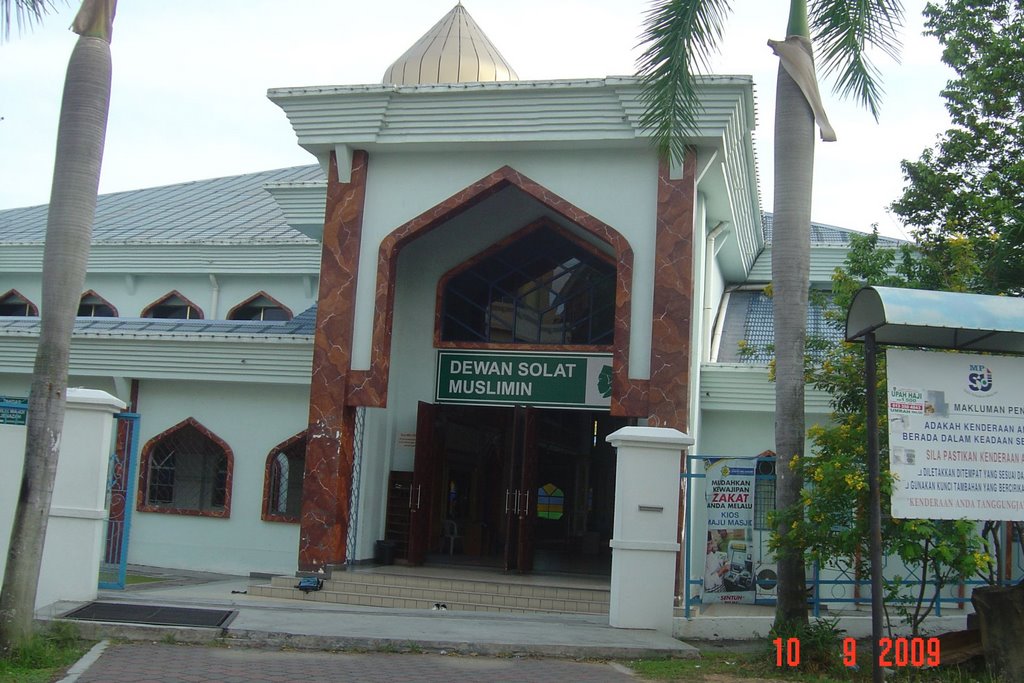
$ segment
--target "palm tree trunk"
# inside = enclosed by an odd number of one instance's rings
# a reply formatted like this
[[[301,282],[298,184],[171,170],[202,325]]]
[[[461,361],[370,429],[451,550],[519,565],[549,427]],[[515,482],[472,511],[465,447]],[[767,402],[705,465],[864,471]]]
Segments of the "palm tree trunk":
[[[780,64],[777,80],[774,163],[775,167],[772,270],[774,308],[776,395],[775,417],[776,471],[776,510],[789,509],[799,502],[803,481],[791,468],[792,457],[803,455],[805,439],[804,396],[804,357],[809,281],[809,241],[814,150],[814,119],[812,110],[797,84]],[[786,542],[790,528],[784,523],[777,528],[783,549],[778,560],[778,594],[775,627],[808,622],[803,551]]]
[[[0,600],[0,654],[26,641],[32,633],[37,584],[58,459],[65,408],[71,334],[84,282],[90,245],[109,104],[111,69],[109,36],[81,35],[73,51],[67,71],[59,124],[55,165],[44,253],[41,331],[29,401],[25,462]]]

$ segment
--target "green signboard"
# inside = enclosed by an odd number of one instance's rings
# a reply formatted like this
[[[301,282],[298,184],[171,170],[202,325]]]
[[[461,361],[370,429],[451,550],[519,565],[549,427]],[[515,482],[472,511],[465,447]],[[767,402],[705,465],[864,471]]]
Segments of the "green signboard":
[[[442,351],[438,352],[437,378],[435,400],[439,403],[456,403],[480,405],[522,405],[567,408],[609,409],[611,393],[611,354],[599,354],[469,351]]]
[[[0,424],[15,425],[26,425],[27,406],[28,398],[0,396]]]

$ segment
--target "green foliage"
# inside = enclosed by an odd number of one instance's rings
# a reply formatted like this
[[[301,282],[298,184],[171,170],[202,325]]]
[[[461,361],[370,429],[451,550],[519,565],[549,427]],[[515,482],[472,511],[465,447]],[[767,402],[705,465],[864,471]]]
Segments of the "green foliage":
[[[830,394],[833,410],[829,426],[813,426],[808,433],[814,445],[812,454],[792,464],[806,482],[799,507],[778,513],[778,519],[791,530],[789,543],[805,548],[807,560],[852,572],[857,579],[869,577],[869,493],[867,465],[863,345],[843,343],[826,347],[822,357],[808,363],[808,376],[815,387]],[[881,478],[883,555],[896,557],[913,570],[914,578],[891,575],[886,577],[887,600],[916,632],[933,609],[940,587],[987,570],[992,560],[974,522],[962,520],[901,520],[890,517],[889,503],[892,488],[896,483],[883,456]],[[899,250],[877,249],[878,232],[863,237],[853,236],[844,269],[838,269],[833,278],[834,305],[826,313],[832,324],[842,327],[851,298],[865,283],[890,286],[917,286],[916,275],[934,266],[907,247]],[[879,358],[878,382],[873,393],[881,417],[886,414],[885,356]],[[878,439],[883,445],[887,440],[887,421],[880,421]],[[776,539],[772,540],[779,553],[789,551]]]
[[[911,226],[925,256],[919,276],[928,288],[995,294],[1024,292],[1024,118],[1024,8],[1020,0],[947,0],[943,4],[930,3],[925,10],[927,33],[937,37],[944,47],[942,60],[957,73],[943,92],[952,125],[932,148],[925,150],[917,162],[904,161],[902,165],[907,187],[891,208],[907,225]]]
[[[7,656],[0,658],[0,680],[16,682],[38,681],[42,682],[52,680],[56,671],[71,664],[83,655],[88,645],[80,641],[76,626],[67,622],[53,622],[46,630],[33,636],[26,644],[13,650]]]
[[[721,42],[725,20],[732,11],[733,3],[729,0],[657,0],[646,14],[642,43],[645,48],[638,62],[638,73],[643,87],[641,98],[647,109],[640,124],[654,131],[654,139],[665,157],[671,151],[675,158],[682,159],[684,137],[692,131],[702,107],[697,92],[699,83],[696,74],[707,67],[710,57]],[[792,0],[788,32],[811,37],[817,51],[819,64],[824,74],[835,78],[835,90],[842,98],[850,97],[867,107],[877,120],[881,99],[880,72],[870,56],[879,52],[895,60],[901,48],[898,34],[903,22],[903,6],[899,0],[873,0],[851,3],[847,0],[822,0],[810,3],[805,0]]]
[[[665,0],[655,4],[646,14],[643,42],[648,45],[639,60],[639,71],[643,84],[641,98],[646,108],[640,124],[655,131],[655,139],[663,156],[671,154],[680,161],[684,155],[683,135],[695,130],[698,115],[703,109],[697,89],[697,80],[694,75],[700,69],[706,70],[721,38],[725,18],[731,11],[729,0],[708,0],[700,2],[681,0]]]
[[[772,627],[766,647],[770,648],[766,660],[773,661],[777,655],[775,640],[780,639],[784,643],[790,639],[796,639],[799,643],[800,651],[798,671],[811,674],[842,673],[846,669],[842,661],[842,638],[845,630],[838,628],[838,619],[818,619],[806,624],[792,624]]]

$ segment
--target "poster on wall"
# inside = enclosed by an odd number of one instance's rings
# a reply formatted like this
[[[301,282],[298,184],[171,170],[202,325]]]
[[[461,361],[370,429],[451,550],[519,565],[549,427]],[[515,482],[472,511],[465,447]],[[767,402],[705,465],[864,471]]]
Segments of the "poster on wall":
[[[924,351],[887,350],[889,448],[890,468],[896,477],[891,500],[893,518],[912,518],[1024,521],[1024,358]]]
[[[707,523],[705,563],[702,600],[703,604],[718,603],[753,603],[755,598],[753,525],[754,521],[755,459],[722,458],[705,460]]]

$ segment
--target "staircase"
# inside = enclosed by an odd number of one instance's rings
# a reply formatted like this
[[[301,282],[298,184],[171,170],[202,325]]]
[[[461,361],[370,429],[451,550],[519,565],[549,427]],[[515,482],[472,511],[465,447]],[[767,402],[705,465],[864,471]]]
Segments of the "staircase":
[[[443,605],[449,610],[519,613],[533,613],[607,615],[609,611],[609,590],[606,579],[600,580],[532,576],[516,577],[482,572],[446,571],[442,568],[388,568],[384,569],[335,571],[323,582],[322,590],[304,593],[296,588],[297,577],[281,576],[273,577],[270,583],[250,585],[248,595],[364,606],[413,610],[436,609]]]

